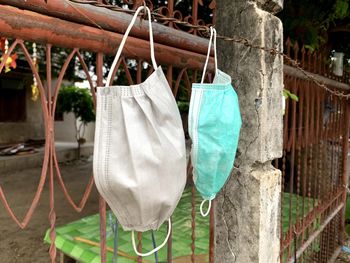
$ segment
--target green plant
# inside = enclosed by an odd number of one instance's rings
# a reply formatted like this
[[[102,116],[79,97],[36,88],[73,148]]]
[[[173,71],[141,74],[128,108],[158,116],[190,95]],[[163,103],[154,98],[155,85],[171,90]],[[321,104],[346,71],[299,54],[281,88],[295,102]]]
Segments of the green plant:
[[[85,142],[84,135],[86,125],[90,122],[95,121],[95,116],[92,96],[89,90],[76,87],[77,86],[65,86],[60,89],[57,100],[57,107],[56,109],[57,113],[73,113],[75,117],[75,121],[74,125],[76,132],[76,139],[78,143],[78,159],[80,156],[80,152],[81,144]]]
[[[299,99],[297,95],[293,93],[292,93],[288,90],[287,89],[283,89],[283,95],[286,99],[291,98],[292,100],[299,101]]]
[[[189,109],[189,102],[187,101],[177,101],[177,105],[179,109],[180,113],[188,113]]]

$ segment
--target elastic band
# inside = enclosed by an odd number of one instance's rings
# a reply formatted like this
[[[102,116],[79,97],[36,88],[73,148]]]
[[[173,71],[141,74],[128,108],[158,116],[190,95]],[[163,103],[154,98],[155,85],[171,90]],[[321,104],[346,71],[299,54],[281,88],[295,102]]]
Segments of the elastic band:
[[[105,87],[109,86],[111,81],[112,75],[113,72],[116,66],[122,52],[122,50],[126,42],[126,40],[135,22],[140,11],[145,9],[147,11],[148,15],[149,32],[150,42],[151,58],[154,70],[158,69],[157,68],[157,64],[155,59],[154,50],[153,33],[152,26],[150,9],[146,6],[140,6],[136,11],[124,35],[120,44],[113,62],[108,75]]]
[[[138,256],[146,257],[151,255],[157,251],[158,251],[163,247],[165,246],[170,236],[171,232],[171,219],[169,218],[168,222],[169,226],[168,229],[168,233],[164,241],[161,245],[146,253],[141,253],[137,251],[137,249],[135,241],[135,238],[134,229],[131,234],[132,236],[132,242],[133,248],[135,252]]]
[[[212,199],[208,200],[209,199],[204,199],[201,203],[200,208],[200,212],[203,217],[206,217],[210,212]],[[207,211],[206,212],[205,214],[203,211],[203,206],[206,201],[207,201],[209,202]]]
[[[217,33],[215,28],[211,27],[210,28],[210,37],[209,42],[207,55],[205,64],[203,70],[201,82],[202,84],[204,81],[205,75],[207,67],[209,61],[211,48],[212,42],[213,40],[214,46],[214,57],[215,69],[215,73],[216,75],[218,70],[217,61],[217,54],[216,43]]]

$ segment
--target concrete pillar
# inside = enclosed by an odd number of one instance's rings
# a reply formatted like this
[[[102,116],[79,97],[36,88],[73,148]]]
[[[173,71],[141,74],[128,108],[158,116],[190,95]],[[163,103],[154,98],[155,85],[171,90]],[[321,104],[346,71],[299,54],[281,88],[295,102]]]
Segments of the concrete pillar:
[[[215,262],[262,263],[272,263],[279,262],[280,240],[280,204],[281,176],[280,171],[272,168],[271,161],[282,156],[282,99],[283,77],[283,59],[279,56],[228,41],[218,40],[218,55],[220,69],[232,76],[233,84],[239,97],[243,122],[237,156],[235,164],[238,168],[233,170],[231,177],[217,198],[215,209]],[[255,1],[241,0],[222,0],[217,2],[217,26],[218,34],[228,36],[239,36],[247,38],[257,45],[267,47],[274,47],[281,51],[283,46],[282,22],[272,14],[282,9],[282,0],[259,0]]]

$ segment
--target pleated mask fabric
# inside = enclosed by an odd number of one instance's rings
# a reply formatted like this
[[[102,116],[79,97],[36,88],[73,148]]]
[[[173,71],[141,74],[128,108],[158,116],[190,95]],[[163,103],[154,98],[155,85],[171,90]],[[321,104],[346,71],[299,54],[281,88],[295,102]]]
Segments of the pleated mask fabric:
[[[208,50],[207,59],[204,68],[201,83],[193,83],[190,103],[189,116],[189,134],[192,140],[191,160],[193,167],[194,182],[197,189],[205,201],[209,201],[209,207],[206,213],[203,212],[203,201],[200,207],[202,215],[205,216],[209,213],[211,201],[221,189],[227,180],[233,167],[239,138],[240,130],[242,122],[240,113],[238,97],[231,84],[231,77],[217,68],[216,47],[216,33],[215,29],[211,28],[211,35]],[[203,83],[210,54],[212,39],[214,41],[215,75],[213,83],[207,84]]]
[[[95,183],[99,192],[116,216],[123,229],[139,231],[157,230],[165,220],[169,220],[181,196],[186,182],[186,158],[185,141],[181,117],[175,100],[161,67],[155,63],[150,9],[141,6],[136,12],[123,38],[109,73],[105,87],[97,87],[97,102],[94,159],[93,167]],[[148,14],[150,35],[151,57],[154,71],[142,84],[127,86],[109,86],[112,78],[112,73],[116,66],[127,37],[141,9],[146,9]]]

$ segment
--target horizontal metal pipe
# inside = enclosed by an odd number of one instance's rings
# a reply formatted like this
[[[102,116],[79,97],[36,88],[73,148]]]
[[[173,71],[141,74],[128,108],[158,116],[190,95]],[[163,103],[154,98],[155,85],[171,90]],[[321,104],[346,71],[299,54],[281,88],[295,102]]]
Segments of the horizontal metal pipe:
[[[348,84],[339,82],[320,75],[308,72],[309,75],[313,77],[318,81],[328,86],[329,86],[344,90],[345,91],[349,91],[350,93],[350,85]],[[309,80],[301,71],[295,68],[285,64],[283,69],[285,74],[287,74],[291,76],[296,77],[300,79]]]
[[[45,44],[49,43],[55,46],[70,48],[78,48],[85,50],[96,52],[101,52],[107,54],[115,54],[123,36],[120,34],[102,30],[88,26],[66,21],[29,11],[10,6],[0,5],[0,34],[7,37],[18,38],[28,41]],[[183,68],[202,69],[206,58],[204,55],[156,43],[155,44],[155,53],[158,63],[172,65]],[[149,42],[145,40],[129,37],[126,45],[123,51],[123,55],[130,58],[140,58],[148,61],[150,57],[150,51]],[[213,71],[213,60],[208,67]]]
[[[309,213],[306,217],[306,219],[300,228],[299,227],[295,230],[299,233],[305,232],[308,227],[314,222],[314,220],[326,210],[330,208],[333,203],[343,195],[343,187],[339,187],[339,189],[333,194],[332,194],[331,198],[318,205],[311,211]],[[289,236],[287,236],[287,237],[283,239],[283,246],[282,248],[283,250],[290,246],[293,239]]]
[[[129,24],[131,19],[131,15],[124,13],[110,10],[106,8],[93,6],[94,5],[73,3],[68,0],[53,1],[33,0],[0,0],[0,4],[9,5],[23,9],[32,11],[46,15],[77,23],[94,27],[98,26],[107,31],[115,32],[123,34]],[[169,27],[158,23],[153,23],[153,31],[155,35],[154,37],[156,42],[162,44],[202,54],[206,54],[208,45],[208,39],[203,38],[178,30]],[[148,40],[149,36],[148,25],[147,23],[136,23],[129,35],[141,39]]]

